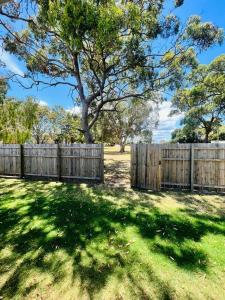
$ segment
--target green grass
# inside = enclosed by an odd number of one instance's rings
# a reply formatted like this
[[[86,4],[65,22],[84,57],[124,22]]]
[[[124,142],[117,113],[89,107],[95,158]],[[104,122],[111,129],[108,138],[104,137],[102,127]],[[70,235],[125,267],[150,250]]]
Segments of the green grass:
[[[186,193],[164,192],[156,194],[117,188],[112,189],[102,186],[92,186],[61,183],[7,179],[0,179],[0,296],[4,299],[129,299],[225,299],[225,203],[224,196],[214,195],[201,195]]]

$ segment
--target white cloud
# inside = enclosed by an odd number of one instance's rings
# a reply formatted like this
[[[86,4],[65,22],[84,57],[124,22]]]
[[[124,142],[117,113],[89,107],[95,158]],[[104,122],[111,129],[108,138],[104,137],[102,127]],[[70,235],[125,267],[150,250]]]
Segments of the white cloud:
[[[39,105],[44,106],[48,106],[48,103],[46,101],[40,100],[39,103]]]
[[[13,58],[12,55],[11,55],[7,52],[2,49],[0,53],[0,61],[2,61],[5,65],[7,69],[16,74],[22,76],[24,76],[24,74],[23,72],[16,63]]]
[[[159,112],[159,123],[158,127],[154,130],[153,131],[153,141],[155,142],[159,142],[163,140],[169,140],[171,136],[172,131],[176,129],[179,125],[180,122],[183,117],[183,113],[172,115],[174,116],[169,116],[170,113],[172,109],[170,101],[164,101],[163,103],[158,106],[160,107]]]
[[[81,112],[81,108],[77,106],[75,106],[72,108],[66,109],[67,112],[69,112],[74,115],[79,115]]]

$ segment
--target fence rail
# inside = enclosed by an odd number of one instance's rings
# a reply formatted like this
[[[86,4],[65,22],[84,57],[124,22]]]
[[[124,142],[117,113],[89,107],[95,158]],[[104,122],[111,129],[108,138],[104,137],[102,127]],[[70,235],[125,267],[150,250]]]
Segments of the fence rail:
[[[167,187],[187,188],[192,190],[197,189],[208,189],[225,191],[225,144],[173,144],[147,145],[142,144],[138,145],[132,145],[132,149],[140,149],[138,150],[132,150],[132,155],[136,157],[132,157],[131,161],[137,171],[131,173],[132,177],[131,180],[133,187],[135,182],[139,182],[139,186],[135,187],[141,187],[148,188],[149,185],[146,185],[146,179],[150,173],[152,178],[156,178],[156,174],[160,170],[161,177],[160,175],[158,186]],[[143,158],[147,157],[152,154],[152,150],[158,148],[160,152],[160,158],[158,161],[158,168],[152,169],[154,168],[149,167],[149,163],[143,163]],[[137,170],[142,170],[141,173],[146,175],[141,178],[142,182],[140,184],[140,176],[137,181],[135,178],[141,172]]]
[[[56,145],[52,144],[42,144],[35,145],[27,144],[23,145],[5,144],[0,144],[0,175],[4,175],[26,177],[38,177],[57,178],[58,180],[65,179],[94,180],[104,182],[104,149],[102,144],[73,144],[69,145],[59,144]]]

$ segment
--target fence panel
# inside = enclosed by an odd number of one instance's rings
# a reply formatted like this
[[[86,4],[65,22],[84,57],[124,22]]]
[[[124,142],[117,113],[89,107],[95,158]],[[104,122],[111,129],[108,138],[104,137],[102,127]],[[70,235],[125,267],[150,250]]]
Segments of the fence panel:
[[[225,189],[225,144],[196,144],[194,148],[194,187],[201,189],[206,188]]]
[[[60,144],[62,145],[48,144],[27,144],[25,145],[0,145],[0,175],[8,175],[26,177],[44,177],[61,179],[82,179],[104,181],[104,156],[103,154],[104,150],[103,145],[93,144],[74,144],[68,145]]]
[[[57,160],[57,151],[58,145],[52,144],[26,144],[28,145],[24,145],[24,176],[45,177],[49,177],[54,178],[58,177]]]
[[[225,191],[225,144],[205,144],[166,144],[156,145],[160,148],[161,170],[161,187],[172,187],[194,189],[205,189]],[[152,189],[159,180],[157,178],[157,173],[152,166],[154,163],[155,158],[150,153],[150,156],[146,155],[150,149],[154,149],[155,145],[149,145],[142,144],[138,145],[132,145],[131,158],[131,186]]]
[[[190,186],[191,167],[190,163],[191,155],[191,144],[163,144],[161,145],[162,171],[162,187],[170,186],[179,187],[186,187]]]
[[[4,145],[6,144],[0,144],[0,175],[4,175],[15,176],[13,175],[19,176],[21,171],[21,167],[20,166],[21,162],[20,151],[20,145],[10,144]]]
[[[160,190],[161,183],[160,164],[160,149],[159,145],[145,144],[132,144],[131,149],[131,186],[144,189],[151,189],[155,191]]]
[[[87,179],[87,180],[91,179],[101,181],[103,181],[104,173],[104,164],[103,159],[104,161],[103,152],[104,150],[102,145],[98,144],[73,144],[71,145],[61,145],[61,177],[64,178]]]

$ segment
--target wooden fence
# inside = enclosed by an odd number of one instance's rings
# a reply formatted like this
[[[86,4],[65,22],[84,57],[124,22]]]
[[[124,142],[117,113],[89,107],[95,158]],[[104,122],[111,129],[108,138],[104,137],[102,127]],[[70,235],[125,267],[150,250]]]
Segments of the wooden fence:
[[[104,150],[103,145],[95,144],[57,144],[59,145],[51,144],[40,144],[34,145],[28,144],[22,145],[4,144],[0,144],[0,175],[4,175],[26,177],[38,177],[57,178],[57,180],[66,179],[93,180],[104,182]]]
[[[135,187],[158,190],[162,187],[177,187],[191,189],[205,189],[225,191],[225,144],[170,144],[150,145],[140,144],[138,145],[132,145],[131,152],[131,185]]]

